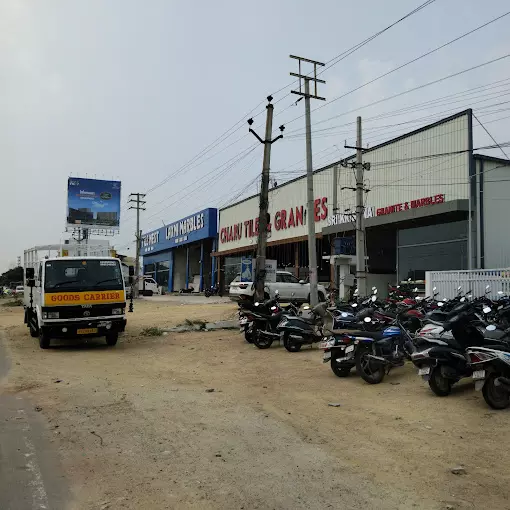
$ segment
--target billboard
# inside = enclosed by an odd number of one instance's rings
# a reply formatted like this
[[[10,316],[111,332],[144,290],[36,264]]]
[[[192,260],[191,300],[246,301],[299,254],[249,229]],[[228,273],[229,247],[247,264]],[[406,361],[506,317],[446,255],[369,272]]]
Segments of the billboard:
[[[68,227],[79,227],[118,230],[120,225],[120,216],[121,182],[73,177],[69,177],[68,182],[67,221],[66,223]]]

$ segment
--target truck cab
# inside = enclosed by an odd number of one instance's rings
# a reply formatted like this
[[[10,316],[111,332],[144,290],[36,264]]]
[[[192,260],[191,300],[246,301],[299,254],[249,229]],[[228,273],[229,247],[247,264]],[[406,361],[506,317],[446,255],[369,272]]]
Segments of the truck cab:
[[[106,337],[107,344],[111,346],[117,344],[118,334],[124,331],[126,324],[126,290],[121,265],[119,259],[108,257],[55,257],[42,260],[33,264],[33,278],[26,277],[24,292],[25,322],[29,328],[32,337],[39,337],[40,348],[48,348],[52,338]],[[25,268],[25,274],[32,276],[32,271]]]

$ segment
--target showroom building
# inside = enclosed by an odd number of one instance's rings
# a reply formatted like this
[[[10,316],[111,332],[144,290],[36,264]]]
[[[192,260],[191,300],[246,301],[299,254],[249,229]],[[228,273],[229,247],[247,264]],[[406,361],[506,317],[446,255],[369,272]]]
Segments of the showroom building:
[[[510,161],[473,153],[473,111],[469,109],[364,150],[363,161],[370,164],[370,170],[365,171],[365,216],[367,265],[375,283],[424,279],[426,270],[439,270],[510,267],[510,240],[503,222],[509,211],[510,183]],[[270,221],[267,258],[276,259],[279,268],[287,268],[301,278],[307,276],[307,221],[313,221],[315,225],[319,281],[325,283],[332,281],[338,285],[350,274],[355,274],[355,230],[353,214],[355,210],[355,179],[352,166],[355,155],[314,172],[314,209],[309,213],[306,203],[306,175],[269,190]],[[252,256],[255,252],[258,228],[258,194],[219,210],[218,255],[225,284],[232,280],[239,271],[241,257]]]
[[[182,219],[166,225],[158,229],[142,234],[141,253],[143,257],[143,275],[153,277],[165,291],[179,291],[183,289],[201,291],[207,286],[211,285],[215,278],[216,265],[211,253],[216,250],[217,228],[217,209],[209,208]]]

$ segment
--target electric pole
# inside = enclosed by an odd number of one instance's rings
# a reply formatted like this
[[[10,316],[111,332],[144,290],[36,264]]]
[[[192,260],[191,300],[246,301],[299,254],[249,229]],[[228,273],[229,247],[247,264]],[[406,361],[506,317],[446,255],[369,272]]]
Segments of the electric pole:
[[[135,282],[133,290],[134,297],[138,297],[139,286],[138,283],[140,271],[140,255],[141,241],[140,218],[140,210],[146,211],[145,207],[142,207],[147,203],[143,199],[145,198],[146,194],[136,193],[131,193],[128,203],[134,204],[129,207],[129,209],[136,209],[136,230],[135,234],[136,244],[135,276]]]
[[[255,300],[262,301],[264,298],[265,269],[267,241],[267,231],[269,219],[269,215],[268,210],[269,202],[268,198],[270,166],[271,148],[272,143],[283,137],[284,125],[279,128],[282,134],[271,141],[273,113],[274,108],[271,102],[273,100],[272,96],[267,96],[268,104],[266,107],[266,122],[265,137],[263,141],[256,132],[250,126],[249,131],[264,145],[264,149],[259,207],[259,215],[258,232],[257,249],[255,273]],[[248,121],[249,126],[253,125],[253,120],[251,117]]]
[[[364,187],[364,170],[370,170],[370,163],[363,163],[362,149],[362,120],[359,115],[357,118],[357,138],[355,147],[345,145],[345,148],[356,149],[356,163],[354,163],[356,184],[355,190],[356,194],[356,269],[357,287],[361,296],[367,296],[365,239],[364,210],[364,192],[367,191]]]
[[[315,215],[313,181],[313,173],[312,150],[310,98],[325,100],[325,98],[317,96],[317,83],[326,83],[325,81],[317,78],[317,66],[324,66],[325,64],[320,62],[292,55],[289,57],[298,60],[299,69],[299,73],[290,73],[291,76],[299,78],[299,91],[290,91],[305,98],[306,151],[307,177],[307,212],[309,266],[310,296],[310,305],[315,306],[318,302],[318,294],[317,287],[318,283],[316,242],[315,231]],[[313,76],[305,75],[301,74],[301,62],[305,62],[313,64]],[[310,94],[310,81],[314,81],[314,94]],[[302,84],[301,80],[304,80],[304,92],[302,92]]]

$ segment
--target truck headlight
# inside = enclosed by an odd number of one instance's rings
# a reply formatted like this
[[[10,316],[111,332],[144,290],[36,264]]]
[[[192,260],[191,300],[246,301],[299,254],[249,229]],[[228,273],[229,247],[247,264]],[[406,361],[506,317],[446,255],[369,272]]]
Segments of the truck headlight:
[[[122,315],[124,313],[124,309],[122,308],[115,308],[113,309],[112,310],[112,315]]]
[[[59,312],[42,312],[42,318],[45,319],[58,319],[59,317]]]

